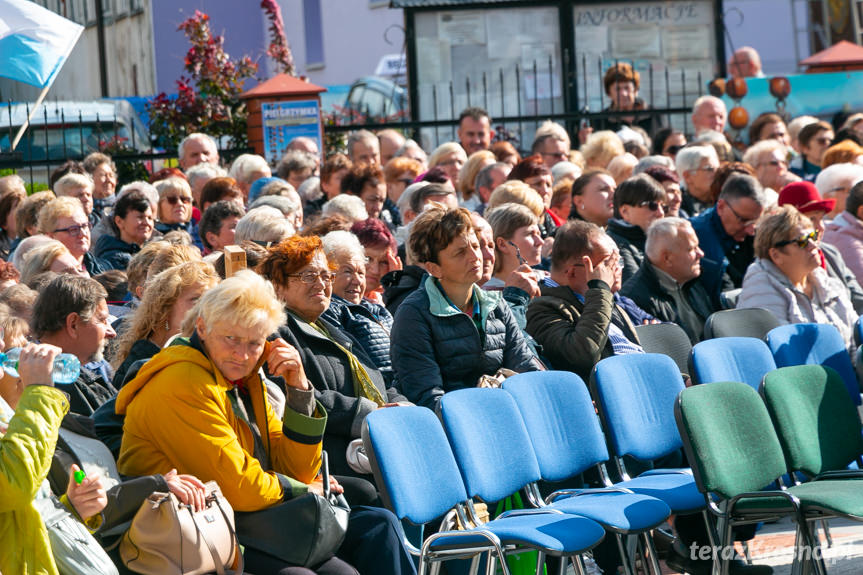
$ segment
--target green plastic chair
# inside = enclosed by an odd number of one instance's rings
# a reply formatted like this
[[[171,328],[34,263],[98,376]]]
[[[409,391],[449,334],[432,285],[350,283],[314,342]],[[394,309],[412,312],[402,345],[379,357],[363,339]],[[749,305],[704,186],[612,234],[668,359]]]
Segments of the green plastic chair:
[[[863,500],[858,482],[827,479],[775,490],[761,490],[779,479],[787,470],[783,450],[766,407],[757,392],[747,384],[736,382],[720,382],[688,388],[681,392],[675,406],[675,416],[687,456],[700,491],[704,494],[710,511],[717,516],[720,550],[729,549],[732,544],[732,526],[755,523],[784,516],[793,516],[797,523],[794,574],[803,569],[802,557],[818,575],[826,575],[818,541],[807,523],[838,515],[863,520]],[[728,574],[730,556],[720,552],[714,554],[714,573]]]
[[[811,478],[863,477],[863,431],[857,409],[849,399],[842,377],[832,368],[819,365],[801,365],[781,368],[768,373],[764,379],[761,389],[769,413],[773,421],[790,470],[801,471]],[[861,469],[847,470],[848,466],[855,461]]]

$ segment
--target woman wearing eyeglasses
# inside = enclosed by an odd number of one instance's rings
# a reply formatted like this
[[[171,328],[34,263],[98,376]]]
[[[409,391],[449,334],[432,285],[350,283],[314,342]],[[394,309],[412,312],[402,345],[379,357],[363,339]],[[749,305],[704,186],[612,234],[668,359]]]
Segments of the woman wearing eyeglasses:
[[[810,219],[790,205],[785,205],[764,217],[757,228],[754,246],[757,259],[748,267],[736,308],[767,308],[781,323],[828,323],[836,326],[849,348],[853,345],[852,336],[853,328],[858,316],[841,281],[829,275],[821,265],[817,233]]]
[[[667,197],[664,188],[652,178],[643,173],[626,180],[619,185],[614,195],[614,205],[615,217],[609,220],[606,232],[619,247],[623,268],[622,280],[624,283],[635,274],[643,261],[647,230],[652,222],[665,216]]]
[[[336,475],[359,476],[348,464],[347,449],[349,443],[359,438],[365,417],[375,409],[394,406],[407,400],[380,371],[357,340],[336,325],[320,316],[330,307],[337,264],[328,260],[318,236],[294,236],[271,248],[257,268],[259,273],[272,282],[287,313],[287,321],[279,330],[280,336],[298,350],[308,379],[316,391],[317,398],[327,411],[328,417],[323,447],[328,452],[331,472]]]
[[[37,227],[39,232],[62,243],[77,263],[77,269],[81,272],[94,276],[110,269],[110,265],[105,261],[95,256],[89,251],[91,244],[91,226],[84,208],[77,198],[63,196],[50,201],[39,212]]]
[[[170,177],[159,181],[154,184],[159,196],[156,219],[155,229],[163,234],[176,230],[180,230],[189,233],[194,244],[201,250],[202,245],[198,236],[197,228],[192,221],[192,203],[193,199],[191,189],[187,181],[179,177]]]

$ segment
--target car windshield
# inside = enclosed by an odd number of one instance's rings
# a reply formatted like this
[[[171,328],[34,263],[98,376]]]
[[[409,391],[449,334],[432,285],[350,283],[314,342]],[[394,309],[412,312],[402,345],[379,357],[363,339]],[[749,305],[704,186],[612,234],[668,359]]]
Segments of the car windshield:
[[[102,147],[116,137],[122,140],[127,146],[137,148],[145,146],[147,142],[132,142],[131,132],[125,124],[103,123],[77,123],[71,126],[49,125],[46,130],[44,126],[35,125],[26,132],[15,151],[22,153],[24,161],[63,160],[70,157],[82,157],[92,152],[100,150],[100,143]],[[0,150],[7,151],[11,149],[11,142],[17,133],[18,126],[0,128]]]

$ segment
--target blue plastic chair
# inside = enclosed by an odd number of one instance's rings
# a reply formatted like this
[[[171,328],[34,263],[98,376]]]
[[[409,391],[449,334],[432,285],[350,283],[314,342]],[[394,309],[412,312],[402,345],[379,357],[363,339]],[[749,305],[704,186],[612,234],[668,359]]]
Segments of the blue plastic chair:
[[[597,466],[602,476],[607,477],[605,463],[609,457],[604,436],[586,386],[579,376],[570,372],[546,371],[522,373],[508,378],[503,385],[504,390],[513,396],[526,428],[544,480],[555,482],[564,481],[580,474],[593,466]],[[561,490],[548,496],[544,503],[567,512],[572,511],[598,521],[606,530],[615,534],[623,549],[621,535],[635,535],[641,537],[650,557],[655,558],[649,530],[659,525],[667,519],[671,511],[665,503],[655,498],[625,492],[588,490]],[[625,568],[629,568],[627,553],[622,550]],[[507,425],[508,414],[502,415],[500,424]],[[619,482],[614,488],[624,490],[627,484]],[[658,563],[652,563],[656,573],[660,573]],[[534,500],[541,498],[535,491]],[[486,433],[497,433],[493,428]]]
[[[765,342],[759,339],[748,337],[723,337],[702,341],[694,346],[692,352],[692,375],[694,383],[701,384],[722,381],[736,381],[745,383],[757,391],[764,376],[777,367],[769,347]]]
[[[375,410],[366,419],[362,430],[363,440],[381,496],[387,507],[399,517],[417,525],[423,525],[435,520],[454,508],[463,525],[469,525],[468,514],[473,515],[473,507],[465,504],[469,497],[443,428],[431,410],[415,406]],[[495,560],[499,559],[504,575],[511,575],[504,557],[506,553],[534,550],[546,555],[574,557],[590,549],[603,539],[604,531],[599,524],[587,518],[535,510],[509,512],[490,522],[470,529],[435,533],[427,537],[419,550],[406,540],[407,548],[420,557],[419,574],[424,575],[432,563],[490,552],[489,566],[493,572]],[[575,561],[577,573],[584,575],[580,561]]]
[[[705,500],[696,485],[690,469],[651,469],[631,479],[622,459],[627,455],[644,462],[653,461],[668,456],[683,447],[674,417],[674,406],[677,395],[685,388],[677,365],[669,357],[658,354],[629,354],[609,357],[597,363],[592,374],[591,387],[619,472],[627,488],[635,492],[653,496],[665,502],[675,514],[687,514],[705,511]]]
[[[805,323],[784,325],[773,329],[767,334],[767,343],[773,354],[777,367],[811,364],[824,365],[832,368],[839,373],[851,398],[855,405],[861,405],[860,387],[857,380],[856,372],[839,331],[835,326],[828,324]]]

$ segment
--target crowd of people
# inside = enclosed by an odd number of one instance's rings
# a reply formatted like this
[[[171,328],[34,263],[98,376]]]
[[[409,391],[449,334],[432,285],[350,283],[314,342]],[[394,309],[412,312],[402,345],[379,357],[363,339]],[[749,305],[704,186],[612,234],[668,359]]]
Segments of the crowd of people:
[[[0,345],[23,348],[18,375],[0,377],[0,539],[0,572],[57,573],[51,548],[33,500],[54,496],[107,547],[150,493],[169,490],[187,505],[201,506],[204,481],[216,481],[235,511],[255,512],[308,492],[323,494],[322,451],[327,451],[333,491],[343,492],[353,507],[345,540],[332,559],[304,568],[247,545],[244,569],[253,574],[402,574],[415,572],[396,517],[384,508],[360,440],[365,418],[375,410],[414,404],[435,409],[442,396],[505,371],[570,370],[586,379],[602,357],[643,352],[635,325],[673,321],[696,343],[710,314],[727,308],[768,308],[780,322],[833,323],[853,350],[853,327],[863,307],[863,114],[852,114],[836,126],[805,115],[787,122],[771,112],[753,120],[745,150],[728,142],[724,101],[705,95],[693,104],[690,136],[666,126],[638,99],[639,74],[620,62],[607,71],[603,82],[615,115],[574,137],[554,121],[541,124],[523,154],[508,141],[494,141],[490,116],[478,107],[462,111],[455,140],[427,152],[396,130],[350,133],[345,150],[320,150],[313,139],[296,138],[275,167],[258,155],[242,154],[224,168],[213,137],[191,133],[179,145],[177,166],[119,186],[112,158],[99,152],[64,164],[51,173],[50,190],[28,195],[21,177],[0,178]],[[52,383],[51,362],[59,352],[75,355],[83,366],[76,382]],[[701,573],[710,566],[670,549],[668,564],[680,572]],[[243,249],[248,269],[236,272],[224,259],[227,245]],[[616,573],[619,560],[615,548],[594,554],[605,573]],[[698,528],[682,520],[676,527],[681,540],[699,538]],[[766,573],[765,568],[736,564],[731,573]],[[69,479],[82,468],[88,475],[83,483]]]

